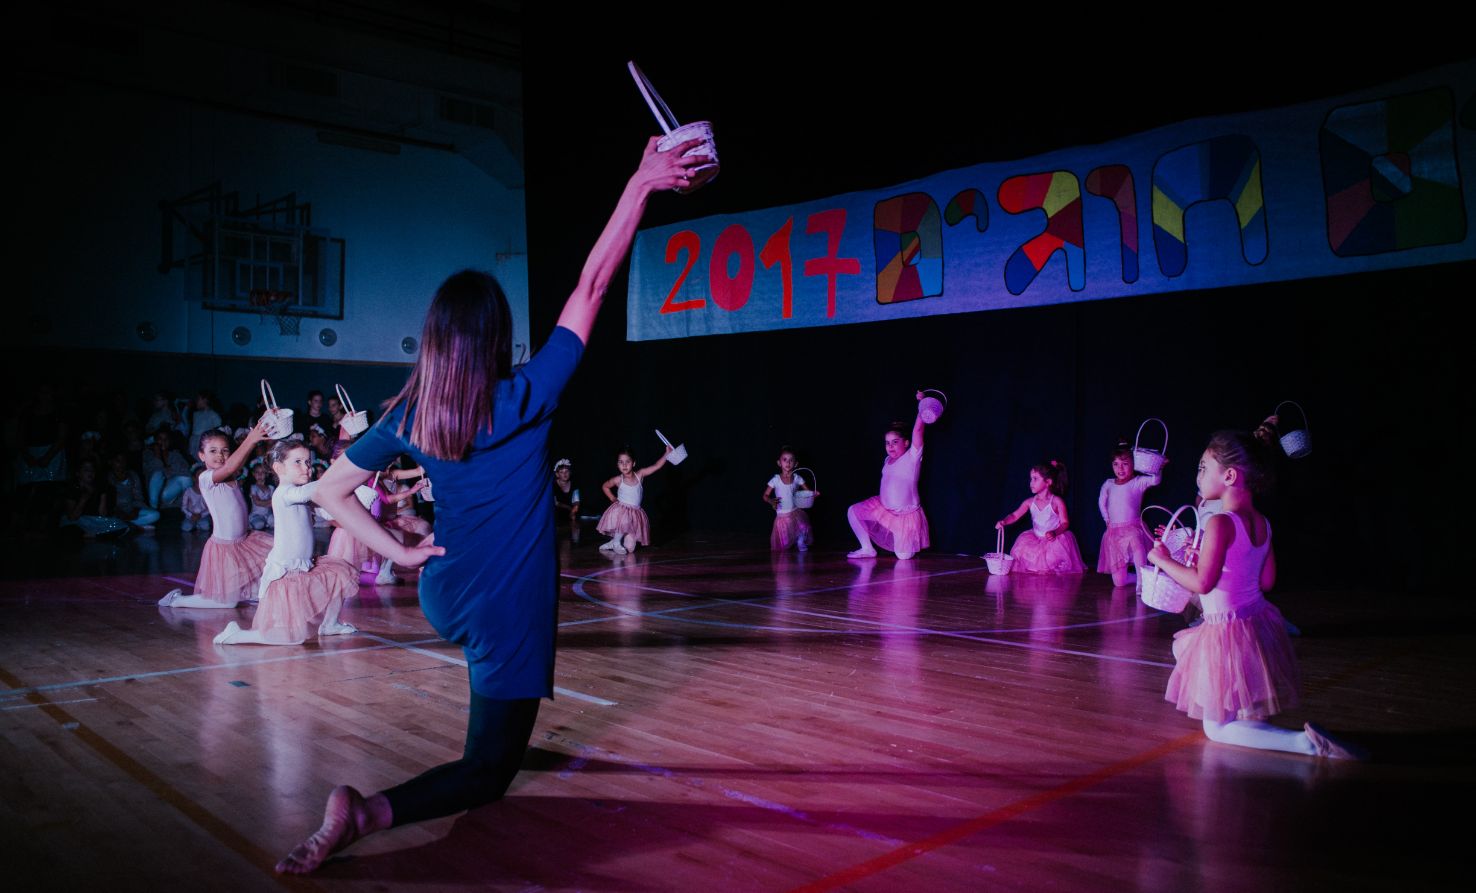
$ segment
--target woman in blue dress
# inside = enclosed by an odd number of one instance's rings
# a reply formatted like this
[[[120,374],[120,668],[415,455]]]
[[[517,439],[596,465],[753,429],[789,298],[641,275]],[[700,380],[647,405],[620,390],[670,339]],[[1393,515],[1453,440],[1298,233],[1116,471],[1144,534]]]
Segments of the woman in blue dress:
[[[427,314],[418,360],[405,386],[376,425],[335,462],[320,482],[315,498],[354,538],[406,568],[428,563],[419,583],[422,609],[439,634],[464,649],[470,676],[470,714],[463,759],[432,769],[400,785],[368,796],[342,785],[329,794],[322,826],[277,865],[278,872],[307,873],[333,853],[376,831],[461,811],[499,799],[519,769],[542,698],[552,694],[557,578],[547,439],[558,397],[577,366],[611,280],[625,258],[651,194],[689,186],[691,169],[711,160],[702,155],[684,156],[699,140],[659,153],[653,137],[594,248],[548,342],[524,368],[511,367],[511,317],[500,287],[490,275],[474,271],[458,272],[441,285]],[[400,454],[409,453],[436,483],[437,528],[434,537],[411,549],[401,545],[374,520],[353,496],[353,489]]]

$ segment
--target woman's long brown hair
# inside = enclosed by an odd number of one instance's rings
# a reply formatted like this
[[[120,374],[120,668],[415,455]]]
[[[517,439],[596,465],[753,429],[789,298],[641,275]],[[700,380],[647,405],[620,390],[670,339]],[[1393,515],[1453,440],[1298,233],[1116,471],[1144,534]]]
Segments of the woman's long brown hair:
[[[397,434],[404,435],[407,417],[415,413],[409,441],[423,452],[438,459],[457,461],[465,459],[479,431],[491,431],[496,384],[511,368],[511,317],[503,291],[491,274],[467,269],[451,276],[440,286],[429,309],[422,332],[419,357],[402,391],[386,404],[385,411],[404,404]]]

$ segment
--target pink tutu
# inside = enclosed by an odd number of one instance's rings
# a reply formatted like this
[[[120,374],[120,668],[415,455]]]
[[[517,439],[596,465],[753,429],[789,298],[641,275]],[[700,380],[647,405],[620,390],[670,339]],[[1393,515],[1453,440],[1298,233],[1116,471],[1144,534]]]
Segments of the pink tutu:
[[[1280,612],[1263,598],[1241,610],[1224,613],[1206,614],[1201,625],[1176,632],[1172,646],[1176,664],[1168,681],[1165,698],[1193,718],[1224,722],[1236,719],[1261,719],[1297,706],[1300,681],[1295,655]]]
[[[1140,546],[1144,557],[1152,548],[1151,538],[1141,522],[1127,522],[1119,524],[1110,524],[1103,537],[1096,567],[1097,573],[1114,573],[1124,568],[1134,566],[1134,545]]]
[[[597,530],[601,535],[612,536],[634,535],[635,541],[642,545],[649,545],[649,518],[642,508],[617,501],[604,512],[597,525]]]
[[[265,563],[273,544],[273,536],[260,532],[252,532],[234,541],[224,541],[211,536],[203,547],[194,588],[194,595],[227,605],[255,599]]]
[[[377,569],[378,560],[367,546],[341,527],[334,527],[325,555],[344,560],[357,569],[361,569],[372,560]]]
[[[878,496],[874,496],[850,507],[850,511],[874,543],[886,550],[903,554],[914,554],[930,545],[928,521],[921,506],[899,512],[886,507]]]
[[[356,594],[359,586],[359,571],[342,559],[325,556],[316,560],[311,571],[289,572],[284,576],[269,583],[256,612],[251,630],[260,633],[265,644],[298,644],[317,632],[317,626],[329,608]]]
[[[1012,573],[1031,573],[1064,574],[1084,573],[1086,569],[1074,536],[1069,530],[1050,540],[1031,530],[1021,534],[1014,543],[1010,553],[1015,560],[1012,566]]]
[[[776,514],[771,534],[771,550],[785,550],[797,544],[801,544],[807,548],[812,538],[810,520],[803,509],[795,509],[787,513]]]

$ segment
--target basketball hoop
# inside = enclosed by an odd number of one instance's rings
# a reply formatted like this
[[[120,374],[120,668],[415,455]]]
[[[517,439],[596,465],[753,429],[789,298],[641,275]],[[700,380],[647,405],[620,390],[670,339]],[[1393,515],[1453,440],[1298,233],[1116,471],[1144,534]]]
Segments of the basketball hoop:
[[[300,336],[301,317],[287,313],[293,302],[294,296],[292,292],[261,289],[253,289],[249,295],[249,303],[256,308],[261,321],[265,322],[270,318],[275,319],[279,329],[279,334],[283,336]]]

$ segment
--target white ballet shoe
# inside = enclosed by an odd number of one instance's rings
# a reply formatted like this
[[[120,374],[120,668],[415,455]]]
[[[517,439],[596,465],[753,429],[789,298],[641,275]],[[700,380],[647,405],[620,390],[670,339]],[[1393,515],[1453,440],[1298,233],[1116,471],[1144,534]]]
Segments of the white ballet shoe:
[[[357,628],[351,624],[339,621],[333,624],[324,624],[319,627],[318,636],[348,635],[358,633]]]
[[[599,546],[599,551],[616,551],[618,544],[616,540],[613,539]]]
[[[916,553],[906,552],[895,553],[896,560],[903,561],[912,559]]]
[[[242,631],[238,623],[234,621],[230,621],[224,630],[213,639],[213,643],[218,645],[229,644],[231,639],[238,633]]]
[[[158,606],[165,607],[171,606],[175,598],[182,595],[182,589],[176,588],[168,593],[157,602]]]
[[[853,559],[857,559],[876,558],[878,553],[873,550],[859,549],[848,553],[846,557]]]

